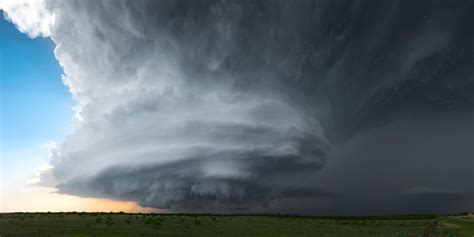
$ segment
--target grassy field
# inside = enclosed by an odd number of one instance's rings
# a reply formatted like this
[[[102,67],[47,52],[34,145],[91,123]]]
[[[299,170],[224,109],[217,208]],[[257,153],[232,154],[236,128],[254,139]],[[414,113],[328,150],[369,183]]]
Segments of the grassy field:
[[[439,217],[440,221],[437,229],[436,230],[436,236],[446,237],[457,236],[465,236],[474,237],[474,215],[464,215],[466,216],[446,217]]]
[[[264,215],[201,215],[179,214],[137,214],[115,213],[4,213],[0,215],[0,237],[17,236],[439,236],[465,236],[472,237],[474,233],[474,223],[459,217],[415,216],[350,217],[305,217],[276,215],[272,216]]]

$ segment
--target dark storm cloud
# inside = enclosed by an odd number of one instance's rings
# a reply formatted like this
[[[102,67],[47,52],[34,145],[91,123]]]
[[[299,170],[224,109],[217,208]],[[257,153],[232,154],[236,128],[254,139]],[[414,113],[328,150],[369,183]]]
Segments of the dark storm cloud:
[[[269,206],[271,201],[279,198],[290,197],[301,197],[324,196],[336,195],[322,190],[311,190],[294,184],[294,180],[281,180],[282,176],[292,175],[297,172],[301,174],[307,174],[322,167],[322,162],[295,163],[296,156],[272,157],[255,152],[243,153],[239,151],[233,152],[226,151],[221,154],[206,154],[201,156],[197,151],[191,158],[160,165],[133,168],[127,167],[112,167],[95,177],[90,177],[77,183],[68,183],[58,187],[64,192],[81,195],[88,194],[95,196],[99,193],[106,196],[110,195],[128,200],[138,200],[140,205],[162,208],[171,208],[175,209],[219,211],[226,210],[237,210],[245,208],[255,208]],[[238,176],[228,177],[229,173],[219,174],[227,167],[234,169],[225,171],[238,173]]]
[[[426,117],[406,118],[356,135],[347,142],[342,144],[329,155],[327,168],[317,173],[312,179],[319,180],[315,187],[333,186],[338,190],[343,190],[351,195],[349,199],[331,200],[331,207],[321,207],[327,214],[332,212],[358,214],[371,213],[434,213],[453,213],[474,209],[474,186],[471,181],[474,177],[472,170],[474,166],[474,151],[472,147],[474,139],[474,116],[473,112],[467,113],[454,112],[450,114]]]
[[[53,154],[51,171],[43,175],[43,182],[55,185],[59,192],[85,196],[95,196],[138,201],[142,206],[168,208],[175,210],[252,211],[257,210],[322,213],[384,213],[402,211],[450,211],[473,207],[473,202],[463,197],[471,197],[474,191],[469,182],[473,174],[472,115],[468,115],[474,104],[473,64],[474,60],[474,1],[464,1],[254,1],[52,1],[46,3],[57,19],[51,34],[57,46],[55,53],[65,71],[64,80],[79,103],[74,131]],[[445,118],[444,122],[428,122],[441,115]]]

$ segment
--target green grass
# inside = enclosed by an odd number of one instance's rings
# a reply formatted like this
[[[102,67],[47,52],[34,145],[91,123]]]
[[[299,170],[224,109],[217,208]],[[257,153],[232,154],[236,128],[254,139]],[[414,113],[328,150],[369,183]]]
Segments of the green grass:
[[[468,220],[463,220],[465,219],[469,219],[464,216],[458,216],[456,217],[440,217],[440,223],[437,229],[436,234],[437,237],[451,237],[455,236],[464,237],[473,237],[474,235],[474,219]]]
[[[423,236],[427,228],[436,220],[437,216],[395,216],[373,217],[306,217],[274,215],[201,215],[179,214],[136,214],[114,213],[13,213],[7,214],[0,214],[0,237],[17,236],[356,236]],[[436,236],[472,236],[474,224],[466,221],[441,217]]]

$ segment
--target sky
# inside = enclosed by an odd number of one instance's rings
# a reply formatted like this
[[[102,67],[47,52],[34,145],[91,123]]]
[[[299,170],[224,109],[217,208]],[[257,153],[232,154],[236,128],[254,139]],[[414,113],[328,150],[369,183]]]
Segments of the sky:
[[[474,207],[474,78],[474,2],[467,0],[453,2],[424,0],[415,2],[407,0],[384,2],[374,0],[352,1],[315,0],[309,1],[188,1],[184,0],[168,1],[68,1],[50,0],[14,1],[3,0],[0,4],[6,19],[2,21],[2,153],[3,186],[29,189],[23,193],[43,192],[45,200],[63,200],[64,205],[53,208],[91,210],[100,203],[107,203],[115,209],[179,212],[280,212],[298,214],[364,215],[373,214],[444,213],[472,211]],[[36,205],[26,199],[3,205],[3,210]],[[17,174],[32,176],[26,187]],[[38,155],[22,155],[27,152],[35,149]],[[9,167],[26,167],[20,173]],[[16,196],[8,190],[3,196]]]
[[[1,180],[0,184],[2,196],[0,211],[58,211],[71,210],[76,211],[87,210],[91,211],[102,210],[122,210],[126,211],[143,210],[139,208],[132,202],[113,202],[109,200],[84,199],[54,194],[54,188],[40,187],[30,184],[35,182],[40,171],[48,167],[49,149],[55,147],[57,142],[62,141],[70,131],[70,124],[73,118],[75,103],[71,95],[61,79],[63,72],[54,55],[54,43],[50,38],[38,37],[33,39],[22,33],[10,22],[4,18],[0,11],[1,77],[0,87],[1,147],[0,153],[1,161]],[[30,196],[34,195],[34,201]]]
[[[66,87],[61,82],[61,69],[53,54],[54,44],[50,39],[40,38],[32,39],[18,31],[14,25],[3,19],[3,14],[0,26],[2,38],[2,75],[1,88],[2,108],[1,112],[2,116],[2,156],[5,160],[3,168],[6,176],[16,175],[20,173],[19,169],[25,168],[24,165],[31,162],[26,154],[40,152],[42,147],[48,146],[52,141],[63,139],[68,131],[69,123],[73,115],[73,109],[74,103]]]

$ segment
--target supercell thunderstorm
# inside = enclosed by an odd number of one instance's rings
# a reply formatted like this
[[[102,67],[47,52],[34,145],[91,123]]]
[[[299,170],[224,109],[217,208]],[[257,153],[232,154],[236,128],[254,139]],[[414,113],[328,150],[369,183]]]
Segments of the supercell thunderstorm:
[[[64,1],[47,0],[46,7],[56,18],[50,33],[56,45],[55,54],[64,70],[64,80],[78,104],[74,130],[53,153],[51,160],[52,169],[42,175],[43,184],[55,186],[60,193],[136,201],[143,206],[182,211],[284,211],[302,213],[364,214],[406,212],[451,212],[474,208],[474,156],[474,113],[474,1],[377,1],[373,0],[251,1],[178,0],[172,1]]]

